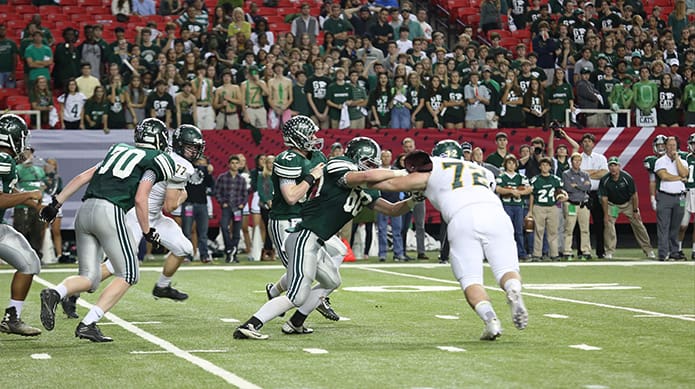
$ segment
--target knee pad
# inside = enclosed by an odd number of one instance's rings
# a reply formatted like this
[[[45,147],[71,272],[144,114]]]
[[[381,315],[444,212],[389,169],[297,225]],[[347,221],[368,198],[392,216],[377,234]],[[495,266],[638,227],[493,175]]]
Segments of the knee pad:
[[[319,261],[316,274],[316,279],[323,288],[328,289],[336,289],[340,286],[342,282],[340,274],[338,269],[332,262],[328,261]]]
[[[309,296],[311,290],[311,286],[302,284],[297,290],[293,291],[288,291],[287,296],[293,304],[297,307],[302,306]]]
[[[168,247],[171,251],[174,256],[180,257],[193,256],[193,246],[190,240],[182,236],[180,240],[179,238],[176,243],[172,244]]]
[[[89,273],[84,275],[83,276],[89,279],[91,283],[91,286],[88,292],[91,293],[95,292],[99,287],[101,280],[101,270],[102,269],[98,268],[98,271],[89,271]]]
[[[468,287],[475,284],[484,285],[483,283],[483,279],[482,277],[475,275],[477,276],[465,276],[461,278],[458,280],[463,290],[464,290]]]

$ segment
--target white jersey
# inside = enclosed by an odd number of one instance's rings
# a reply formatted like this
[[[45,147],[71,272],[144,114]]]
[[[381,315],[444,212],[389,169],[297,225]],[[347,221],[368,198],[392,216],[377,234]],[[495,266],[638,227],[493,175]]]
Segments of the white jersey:
[[[193,166],[190,162],[174,152],[171,152],[170,155],[176,166],[174,174],[169,180],[156,183],[151,190],[149,198],[149,211],[151,219],[159,216],[164,205],[167,189],[185,189],[187,182],[195,170]]]
[[[64,121],[75,122],[81,120],[82,111],[86,100],[85,94],[78,92],[74,94],[64,94],[60,95],[57,99],[59,103],[63,104],[63,108],[62,113]]]
[[[473,204],[490,203],[502,207],[500,200],[491,189],[491,183],[495,182],[494,175],[488,170],[474,163],[453,158],[431,157],[433,164],[433,169],[427,183],[426,189],[424,193],[436,209],[441,212],[443,220],[448,223],[458,211],[465,207]]]

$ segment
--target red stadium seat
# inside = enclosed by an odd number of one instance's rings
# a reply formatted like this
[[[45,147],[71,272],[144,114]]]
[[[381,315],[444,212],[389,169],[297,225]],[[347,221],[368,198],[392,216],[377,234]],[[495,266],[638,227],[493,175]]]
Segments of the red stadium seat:
[[[29,97],[28,97],[24,95],[15,95],[11,96],[7,96],[7,106],[13,109],[20,109],[17,107],[23,104],[29,104],[30,107]]]

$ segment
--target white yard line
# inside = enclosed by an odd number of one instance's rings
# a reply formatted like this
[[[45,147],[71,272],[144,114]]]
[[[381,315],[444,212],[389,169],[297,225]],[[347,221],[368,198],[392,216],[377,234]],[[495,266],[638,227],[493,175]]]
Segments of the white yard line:
[[[260,387],[206,360],[196,356],[180,348],[165,340],[143,330],[111,313],[107,313],[105,317],[124,329],[167,351],[180,358],[181,358],[222,379],[226,382],[239,388],[260,389]],[[36,275],[33,280],[47,287],[54,287],[55,285]],[[79,305],[91,309],[93,305],[88,303],[82,298],[78,300]]]
[[[679,320],[690,321],[695,322],[695,318],[689,316],[691,315],[674,315],[656,312],[640,309],[620,306],[573,299],[558,297],[544,295],[535,293],[523,292],[525,296],[540,298],[549,300],[573,303],[577,304],[594,306],[599,307],[617,310],[622,310],[642,314],[667,318],[671,318]],[[362,267],[362,269],[369,271],[405,277],[444,283],[451,284],[460,284],[456,281],[440,279],[436,278],[397,272],[380,269],[366,267]],[[486,289],[500,291],[502,290],[497,287],[484,286]]]

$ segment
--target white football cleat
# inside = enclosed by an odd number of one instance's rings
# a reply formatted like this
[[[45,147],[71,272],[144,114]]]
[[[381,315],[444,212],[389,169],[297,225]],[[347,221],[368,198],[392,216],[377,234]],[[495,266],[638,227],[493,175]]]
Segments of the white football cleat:
[[[507,301],[511,308],[512,320],[516,328],[521,330],[527,327],[528,321],[528,313],[523,301],[523,299],[520,291],[507,291]]]
[[[313,328],[308,328],[303,325],[302,325],[298,327],[294,326],[290,321],[286,321],[288,322],[284,323],[281,329],[283,333],[288,334],[310,334],[314,332]]]
[[[479,340],[488,340],[493,341],[497,338],[501,336],[502,332],[501,324],[497,318],[494,318],[486,322],[485,328]]]

